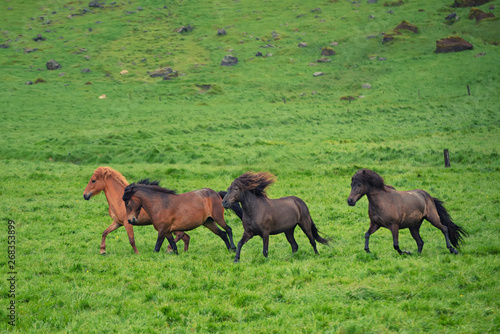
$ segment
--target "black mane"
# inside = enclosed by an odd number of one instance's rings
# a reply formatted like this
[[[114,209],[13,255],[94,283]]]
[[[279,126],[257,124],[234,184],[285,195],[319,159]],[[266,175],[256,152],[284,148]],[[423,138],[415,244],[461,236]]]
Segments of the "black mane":
[[[355,173],[356,174],[352,177],[352,181],[360,181],[361,183],[368,184],[371,188],[376,189],[385,190],[386,184],[385,186],[383,178],[373,171],[368,169],[362,169]],[[390,187],[394,189],[392,186],[388,186]]]
[[[161,192],[167,194],[172,194],[174,195],[178,193],[174,190],[169,189],[165,188],[159,186],[159,181],[149,181],[149,179],[145,179],[135,183],[130,184],[125,188],[123,197],[122,198],[123,201],[127,201],[131,199],[131,198],[135,193],[137,191],[141,189],[153,190],[154,191]]]

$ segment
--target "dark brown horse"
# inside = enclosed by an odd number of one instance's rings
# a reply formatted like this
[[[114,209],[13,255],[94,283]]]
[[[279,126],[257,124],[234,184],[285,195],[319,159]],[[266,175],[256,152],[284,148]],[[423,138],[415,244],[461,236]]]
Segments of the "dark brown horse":
[[[153,225],[158,232],[157,242],[155,248],[155,252],[159,252],[166,237],[175,254],[178,254],[176,245],[172,236],[172,232],[188,231],[203,225],[220,237],[225,243],[228,249],[236,249],[233,242],[232,229],[225,223],[224,216],[224,209],[221,203],[222,199],[220,195],[212,189],[206,188],[177,195],[175,191],[163,188],[156,185],[138,184],[133,183],[126,187],[122,198],[125,203],[127,217],[130,224],[135,225],[141,209],[144,209],[152,219]],[[220,225],[225,231],[220,230],[215,223]]]
[[[129,184],[123,175],[117,171],[109,167],[100,166],[95,170],[83,192],[83,196],[85,200],[90,200],[90,198],[97,195],[103,190],[109,206],[109,214],[113,221],[109,227],[102,233],[102,239],[100,247],[100,251],[102,255],[106,255],[106,248],[105,241],[108,234],[122,226],[126,229],[130,243],[135,253],[139,253],[135,244],[133,226],[128,223],[125,208],[122,199],[125,187]],[[136,225],[152,225],[151,218],[142,210],[138,217]],[[190,237],[184,233],[178,233],[175,241],[184,240],[184,250],[187,251]]]
[[[263,254],[266,258],[268,254],[269,235],[284,233],[292,248],[293,253],[297,252],[298,246],[294,238],[294,229],[298,224],[308,238],[316,254],[318,253],[316,246],[316,240],[323,244],[328,244],[328,240],[320,237],[317,229],[311,218],[307,205],[300,198],[293,196],[285,197],[277,199],[269,199],[265,191],[268,186],[275,182],[275,178],[272,174],[266,173],[256,173],[248,172],[235,179],[228,189],[227,193],[222,202],[223,206],[227,208],[237,202],[241,203],[243,211],[243,216],[242,220],[244,229],[243,238],[239,241],[234,262],[238,262],[240,258],[241,249],[244,244],[255,235],[259,235],[263,240]]]
[[[370,226],[365,235],[365,251],[369,253],[369,237],[382,226],[392,231],[394,249],[400,254],[411,254],[407,252],[402,252],[399,247],[398,234],[400,229],[409,228],[411,235],[416,241],[419,253],[421,253],[424,243],[419,233],[420,226],[425,219],[442,231],[445,237],[447,247],[452,254],[459,254],[454,247],[458,248],[463,239],[467,234],[463,228],[454,224],[450,216],[440,200],[432,197],[424,190],[398,191],[393,187],[385,184],[383,179],[376,173],[367,169],[360,169],[352,178],[351,191],[347,201],[350,206],[354,206],[359,199],[366,194],[369,202],[369,210]]]

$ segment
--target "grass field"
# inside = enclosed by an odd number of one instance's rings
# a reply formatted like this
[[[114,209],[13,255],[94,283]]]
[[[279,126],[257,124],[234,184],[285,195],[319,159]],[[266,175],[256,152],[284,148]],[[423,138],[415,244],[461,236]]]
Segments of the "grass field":
[[[452,1],[407,1],[397,7],[346,1],[162,1],[106,3],[103,8],[90,8],[87,1],[4,2],[0,7],[0,43],[10,47],[0,49],[0,118],[3,130],[0,145],[1,244],[0,265],[0,330],[24,333],[101,333],[105,332],[244,333],[495,333],[500,331],[500,239],[500,171],[499,24],[496,18],[476,22],[467,18],[470,8],[451,8]],[[107,256],[98,255],[102,232],[111,222],[104,193],[86,202],[81,195],[94,170],[103,164],[118,170],[131,182],[147,177],[181,193],[205,187],[224,191],[236,177],[249,170],[272,172],[279,180],[267,191],[271,198],[294,195],[304,199],[321,234],[331,239],[331,247],[320,245],[316,256],[303,232],[296,230],[299,251],[293,255],[284,235],[270,236],[269,258],[262,257],[262,240],[256,236],[244,246],[238,265],[219,239],[203,227],[191,232],[190,250],[179,254],[153,253],[157,234],[152,226],[134,228],[139,255],[134,254],[123,227],[107,236]],[[400,231],[400,247],[415,254],[401,257],[393,249],[390,231],[380,230],[370,238],[371,254],[364,253],[364,235],[369,225],[366,197],[353,208],[346,204],[352,175],[360,168],[373,169],[398,190],[423,189],[443,201],[456,222],[470,233],[458,256],[449,255],[441,232],[425,222],[420,232],[426,244],[420,256],[408,230]],[[457,34],[474,45],[474,50],[436,55],[436,40]],[[401,33],[393,42],[382,44],[383,33],[389,33],[404,19],[419,27],[419,34]],[[150,77],[148,71],[170,66],[180,75],[169,81]],[[15,221],[15,267],[9,260],[9,220]],[[235,214],[226,213],[237,243],[244,230]],[[323,46],[336,50],[329,63],[318,62]],[[236,67],[220,67],[221,58],[230,54],[239,58]],[[63,67],[49,72],[44,65],[53,58]],[[15,301],[15,326],[9,325],[9,305]],[[451,168],[444,168],[443,149],[450,150]],[[451,25],[443,18],[455,11],[461,19]],[[177,34],[177,27],[192,25],[191,32]],[[488,9],[493,2],[479,7],[500,16],[498,8]],[[216,35],[219,28],[226,28],[227,36]],[[32,39],[40,34],[47,40],[37,42]],[[341,97],[354,96],[350,103]]]

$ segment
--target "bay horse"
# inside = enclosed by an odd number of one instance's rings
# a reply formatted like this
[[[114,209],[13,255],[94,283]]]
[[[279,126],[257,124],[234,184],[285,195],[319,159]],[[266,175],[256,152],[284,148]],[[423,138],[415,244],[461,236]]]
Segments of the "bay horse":
[[[263,240],[263,253],[264,257],[268,256],[269,235],[284,233],[292,248],[292,254],[298,250],[298,245],[294,238],[294,230],[298,224],[308,238],[316,254],[318,254],[316,244],[316,240],[323,244],[328,245],[328,240],[323,238],[319,235],[318,230],[312,220],[307,206],[304,201],[297,197],[293,196],[284,197],[277,199],[269,199],[266,193],[266,188],[277,180],[273,174],[263,172],[259,173],[247,172],[234,180],[228,189],[227,193],[221,204],[226,208],[240,201],[243,211],[242,221],[244,229],[243,235],[238,245],[234,262],[238,262],[240,258],[241,249],[244,244],[255,235],[259,235]]]
[[[394,249],[400,254],[411,254],[400,250],[398,238],[399,230],[408,228],[417,245],[418,253],[422,252],[424,243],[419,233],[420,227],[424,219],[428,221],[434,226],[442,231],[445,237],[447,247],[452,254],[459,254],[454,247],[458,248],[468,234],[463,228],[455,224],[440,200],[432,197],[424,190],[398,191],[393,187],[385,184],[383,178],[373,171],[366,169],[362,169],[353,174],[351,186],[351,191],[347,201],[348,205],[354,206],[358,200],[366,194],[369,202],[369,210],[370,226],[365,235],[365,251],[369,253],[369,237],[382,226],[392,231]]]
[[[135,253],[139,254],[135,244],[133,226],[128,223],[126,213],[125,207],[121,198],[128,183],[124,176],[119,172],[109,167],[101,166],[95,170],[83,192],[83,196],[85,200],[90,200],[90,198],[97,195],[103,190],[109,206],[109,214],[113,221],[109,227],[103,231],[100,252],[104,256],[106,253],[106,246],[105,242],[108,234],[122,226],[125,227],[130,243]],[[152,225],[151,218],[142,209],[135,225]],[[190,236],[184,233],[177,234],[176,242],[182,239],[184,243],[184,251],[188,250]]]
[[[158,236],[154,251],[159,252],[166,237],[174,253],[178,255],[176,244],[172,236],[172,232],[188,231],[203,225],[209,229],[223,240],[229,250],[234,250],[235,246],[233,241],[232,230],[225,222],[224,217],[224,209],[221,204],[222,199],[220,194],[211,189],[206,188],[185,193],[177,194],[174,190],[166,189],[154,184],[150,184],[132,183],[126,187],[122,199],[125,203],[127,219],[131,225],[135,225],[138,221],[138,217],[142,208],[151,217],[153,225],[158,232]],[[218,228],[216,223],[222,227],[225,231]]]

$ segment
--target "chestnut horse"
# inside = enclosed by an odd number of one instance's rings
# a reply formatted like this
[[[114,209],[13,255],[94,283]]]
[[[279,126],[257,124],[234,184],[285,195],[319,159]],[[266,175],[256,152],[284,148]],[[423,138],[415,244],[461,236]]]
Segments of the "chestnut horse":
[[[83,193],[84,200],[90,200],[91,197],[97,195],[103,190],[109,205],[109,214],[113,221],[109,227],[103,232],[100,250],[102,255],[106,255],[106,248],[105,241],[108,234],[122,226],[126,229],[130,243],[135,253],[139,253],[136,247],[135,243],[133,227],[128,223],[126,214],[125,207],[121,198],[128,183],[121,173],[109,167],[105,167],[101,166],[96,169],[90,179]],[[135,225],[152,225],[151,218],[142,210]],[[184,233],[178,233],[175,241],[184,240],[184,250],[187,251],[190,237]]]
[[[126,187],[122,198],[125,203],[127,217],[130,224],[135,225],[138,221],[139,214],[142,208],[151,217],[153,225],[158,232],[157,242],[155,248],[155,252],[159,252],[163,242],[166,237],[175,254],[178,254],[176,244],[171,234],[174,232],[188,231],[203,225],[221,238],[225,243],[228,249],[236,249],[233,242],[232,229],[225,223],[224,216],[224,209],[221,203],[222,199],[220,194],[211,189],[206,188],[177,195],[175,191],[160,187],[157,185],[152,185],[137,183],[132,183]],[[215,223],[220,225],[225,231],[220,230]]]
[[[398,191],[393,187],[385,184],[383,178],[373,171],[366,169],[360,169],[352,178],[351,191],[347,201],[350,206],[354,206],[358,200],[366,194],[369,202],[369,210],[370,226],[365,235],[365,251],[369,252],[369,237],[382,226],[392,231],[394,249],[400,254],[410,254],[410,252],[403,252],[399,247],[398,235],[400,229],[409,228],[411,234],[417,243],[418,253],[422,252],[424,243],[419,233],[420,226],[425,219],[437,228],[441,230],[445,237],[447,247],[452,254],[459,254],[454,247],[458,248],[467,234],[463,228],[454,224],[450,216],[440,200],[432,197],[424,190]]]
[[[243,174],[234,180],[228,189],[227,193],[222,202],[223,206],[227,208],[237,202],[241,203],[243,211],[243,217],[242,219],[244,230],[243,236],[238,245],[234,262],[238,262],[240,258],[241,249],[244,244],[255,235],[259,235],[263,240],[263,254],[266,258],[268,254],[269,235],[284,233],[292,248],[292,253],[297,252],[298,246],[294,238],[294,230],[298,224],[308,238],[316,254],[318,253],[316,245],[316,240],[323,244],[328,245],[328,240],[320,237],[317,228],[313,222],[306,204],[300,198],[293,196],[284,197],[277,199],[268,199],[265,189],[275,181],[274,175],[267,173],[255,173],[249,172]]]

